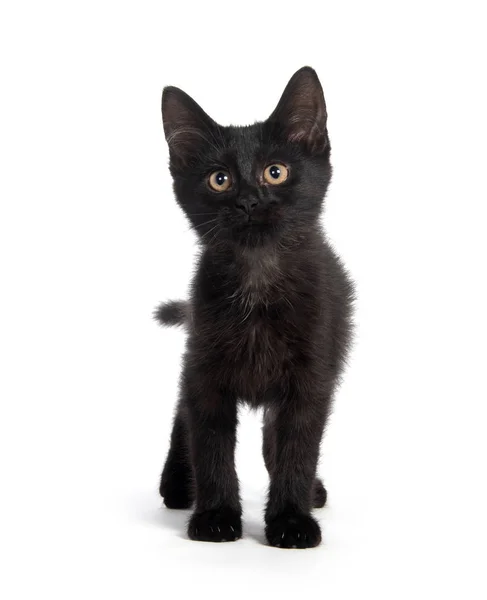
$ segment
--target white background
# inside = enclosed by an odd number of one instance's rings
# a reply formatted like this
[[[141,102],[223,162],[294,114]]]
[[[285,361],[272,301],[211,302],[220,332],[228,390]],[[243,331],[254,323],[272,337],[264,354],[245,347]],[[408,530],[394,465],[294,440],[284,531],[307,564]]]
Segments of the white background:
[[[135,598],[197,597],[355,598],[486,598],[486,512],[486,216],[487,106],[484,2],[301,2],[170,2],[3,2],[0,11],[0,258],[1,262],[0,589],[2,598]],[[195,240],[173,199],[160,114],[162,85],[182,86],[219,122],[244,124],[268,117],[292,73],[307,63],[319,72],[327,101],[335,171],[323,222],[357,283],[357,342],[324,440],[321,470],[329,493],[329,505],[317,513],[323,528],[324,545],[310,551],[285,551],[264,546],[262,514],[267,480],[260,453],[260,415],[242,414],[237,462],[245,508],[245,538],[234,544],[214,545],[187,541],[184,531],[188,514],[164,510],[157,491],[173,413],[184,333],[157,328],[150,313],[159,300],[184,297],[192,268]]]

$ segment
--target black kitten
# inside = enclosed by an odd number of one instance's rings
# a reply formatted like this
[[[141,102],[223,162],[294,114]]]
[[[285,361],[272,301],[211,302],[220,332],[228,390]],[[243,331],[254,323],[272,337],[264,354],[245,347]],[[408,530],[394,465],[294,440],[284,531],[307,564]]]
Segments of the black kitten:
[[[263,451],[271,482],[265,515],[267,539],[272,546],[305,548],[319,545],[322,533],[310,510],[325,505],[326,492],[316,473],[321,438],[350,339],[353,287],[337,257],[326,241],[318,221],[331,175],[330,148],[326,125],[327,115],[323,92],[315,71],[307,66],[293,75],[272,115],[265,122],[243,127],[217,125],[185,92],[173,87],[164,88],[162,111],[176,198],[200,239],[201,251],[189,301],[163,304],[155,315],[164,324],[185,324],[189,334],[184,360],[180,397],[171,438],[171,445],[161,480],[160,491],[168,508],[187,508],[196,503],[188,528],[190,539],[219,542],[236,540],[242,535],[241,506],[234,460],[238,402],[264,408]]]

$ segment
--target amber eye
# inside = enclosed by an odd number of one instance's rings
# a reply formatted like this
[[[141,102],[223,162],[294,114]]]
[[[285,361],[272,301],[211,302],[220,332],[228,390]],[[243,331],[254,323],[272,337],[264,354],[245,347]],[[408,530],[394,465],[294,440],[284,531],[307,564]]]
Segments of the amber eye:
[[[270,165],[265,168],[263,176],[266,183],[273,185],[277,185],[283,183],[287,179],[289,175],[289,171],[287,167],[283,164],[279,163],[275,163]]]
[[[222,192],[226,191],[231,187],[232,183],[231,176],[227,171],[223,170],[218,170],[211,173],[208,179],[208,184],[210,188],[214,191],[218,192]]]

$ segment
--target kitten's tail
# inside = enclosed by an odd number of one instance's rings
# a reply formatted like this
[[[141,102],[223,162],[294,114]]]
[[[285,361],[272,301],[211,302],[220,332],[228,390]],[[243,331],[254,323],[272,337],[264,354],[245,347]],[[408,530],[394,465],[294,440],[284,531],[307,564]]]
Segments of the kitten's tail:
[[[168,301],[160,304],[154,311],[153,315],[155,320],[164,326],[174,326],[185,325],[189,319],[189,306],[187,301]]]

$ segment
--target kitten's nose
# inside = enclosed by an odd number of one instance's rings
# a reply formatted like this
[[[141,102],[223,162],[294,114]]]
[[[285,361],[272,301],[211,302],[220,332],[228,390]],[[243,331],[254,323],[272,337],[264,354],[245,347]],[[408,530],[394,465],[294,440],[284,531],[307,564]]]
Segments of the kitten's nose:
[[[243,210],[246,214],[250,215],[253,210],[258,203],[256,199],[251,197],[247,197],[243,198],[239,198],[236,202],[236,207],[241,210]]]

